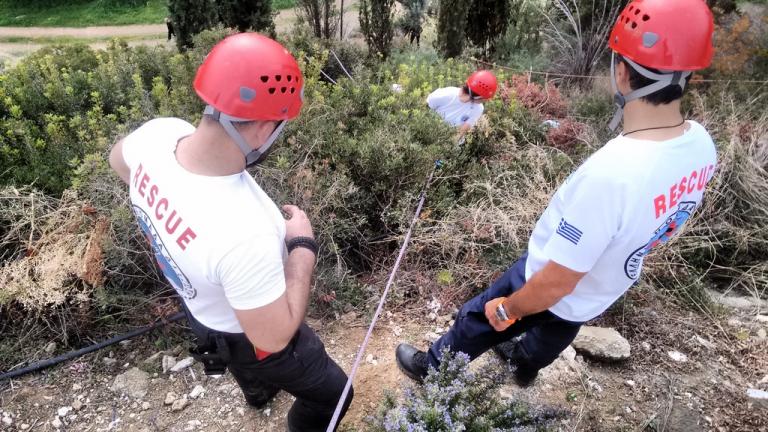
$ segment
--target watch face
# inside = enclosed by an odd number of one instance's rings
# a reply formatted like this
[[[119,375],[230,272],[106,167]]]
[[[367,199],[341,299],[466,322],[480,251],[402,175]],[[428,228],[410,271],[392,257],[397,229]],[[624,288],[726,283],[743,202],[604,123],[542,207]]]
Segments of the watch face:
[[[496,309],[496,317],[501,321],[505,321],[508,319],[502,305],[500,304],[498,305]]]

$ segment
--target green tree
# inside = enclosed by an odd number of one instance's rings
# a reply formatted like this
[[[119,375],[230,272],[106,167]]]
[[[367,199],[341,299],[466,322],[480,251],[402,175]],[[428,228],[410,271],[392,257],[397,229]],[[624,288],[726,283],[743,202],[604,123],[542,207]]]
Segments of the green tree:
[[[168,7],[170,18],[176,37],[176,41],[177,45],[180,50],[185,50],[193,46],[192,37],[204,30],[214,27],[218,20],[218,10],[216,4],[213,0],[169,0]]]
[[[226,27],[231,28],[235,28],[240,31],[254,30],[275,36],[275,29],[271,4],[271,0],[217,0],[219,21]]]
[[[360,12],[359,16],[361,31],[364,35],[367,44],[371,53],[375,53],[385,58],[389,56],[391,48],[391,44],[393,36],[393,10],[394,0],[360,0]]]
[[[472,0],[441,0],[439,8],[437,33],[438,31],[437,48],[444,57],[455,57],[461,55],[466,37],[467,17]],[[473,23],[473,25],[486,25],[483,23]]]
[[[511,0],[473,0],[468,12],[467,20],[466,33],[469,40],[474,44],[482,49],[483,53],[486,58],[495,51],[495,43],[501,35],[505,34],[510,20],[511,10]]]

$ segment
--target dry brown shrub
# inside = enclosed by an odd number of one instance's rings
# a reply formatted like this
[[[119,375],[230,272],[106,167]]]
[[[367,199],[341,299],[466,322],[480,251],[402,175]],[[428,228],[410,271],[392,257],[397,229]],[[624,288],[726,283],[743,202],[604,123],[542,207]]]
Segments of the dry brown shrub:
[[[430,254],[434,259],[432,267],[449,271],[455,279],[457,287],[483,286],[492,280],[492,275],[504,265],[508,265],[521,253],[526,250],[529,237],[536,222],[558,184],[570,171],[571,164],[563,168],[550,149],[530,144],[523,147],[507,147],[495,160],[495,166],[489,167],[492,174],[481,180],[467,183],[462,203],[457,205],[442,218],[418,225],[413,237],[413,248],[419,255]],[[501,262],[491,263],[493,255],[499,256]]]
[[[101,242],[107,230],[106,220],[94,221],[84,210],[83,204],[73,192],[67,192],[59,200],[28,189],[19,191],[11,186],[0,190],[0,219],[10,222],[0,241],[0,245],[7,251],[16,249],[16,257],[7,258],[0,269],[0,303],[16,301],[28,309],[39,309],[44,307],[61,305],[70,299],[80,302],[87,300],[90,287],[82,282],[97,284],[102,281]]]

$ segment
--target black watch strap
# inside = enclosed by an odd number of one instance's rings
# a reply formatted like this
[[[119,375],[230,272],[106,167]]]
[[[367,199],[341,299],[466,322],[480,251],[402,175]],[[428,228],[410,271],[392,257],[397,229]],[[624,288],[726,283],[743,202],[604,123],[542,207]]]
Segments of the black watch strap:
[[[318,244],[314,238],[308,237],[296,237],[286,242],[288,253],[289,255],[295,248],[302,247],[308,249],[317,255],[319,248]]]

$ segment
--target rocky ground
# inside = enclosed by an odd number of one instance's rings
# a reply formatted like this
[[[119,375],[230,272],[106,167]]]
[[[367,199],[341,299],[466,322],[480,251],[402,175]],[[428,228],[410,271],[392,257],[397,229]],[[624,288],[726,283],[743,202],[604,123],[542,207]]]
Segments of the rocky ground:
[[[768,350],[766,305],[748,299],[720,298],[721,302],[741,307],[724,309],[719,317],[686,311],[662,300],[662,296],[649,290],[640,290],[584,331],[553,365],[544,370],[532,389],[522,389],[510,384],[501,388],[500,397],[564,408],[569,414],[555,426],[560,430],[597,431],[635,430],[670,431],[768,431]],[[231,376],[209,377],[186,355],[186,337],[181,325],[142,337],[58,366],[45,372],[0,384],[0,431],[232,431],[285,431],[284,417],[292,402],[292,396],[282,393],[264,409],[248,408]],[[431,307],[385,314],[371,342],[355,382],[356,398],[341,430],[365,430],[365,418],[375,412],[385,391],[395,392],[412,383],[399,372],[394,362],[394,347],[403,340],[423,345],[449,328],[452,307],[432,302]],[[351,312],[332,322],[309,321],[319,332],[330,354],[348,371],[363,334],[368,319]],[[176,347],[159,351],[156,347],[172,339]],[[499,361],[494,355],[488,353],[475,363]]]

